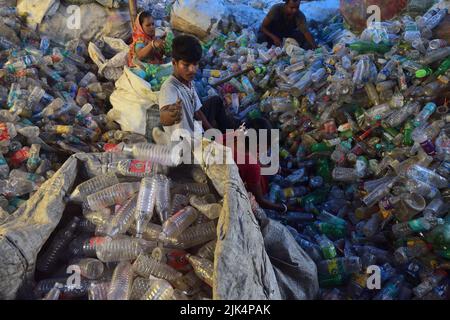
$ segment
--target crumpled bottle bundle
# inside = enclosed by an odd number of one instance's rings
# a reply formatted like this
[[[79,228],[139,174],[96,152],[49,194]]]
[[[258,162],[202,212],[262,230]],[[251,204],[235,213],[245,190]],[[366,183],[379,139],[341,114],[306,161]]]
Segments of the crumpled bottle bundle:
[[[322,299],[378,299],[382,300],[435,299],[448,299],[450,246],[449,186],[450,150],[448,146],[450,131],[446,94],[450,87],[450,45],[445,40],[433,38],[433,31],[448,13],[446,9],[433,8],[413,19],[409,16],[370,25],[359,37],[345,29],[339,18],[333,19],[329,25],[313,32],[319,44],[319,49],[306,51],[287,40],[282,48],[266,48],[255,43],[255,33],[245,30],[239,35],[233,33],[217,38],[206,46],[206,62],[198,83],[205,97],[214,94],[214,83],[233,73],[254,67],[252,71],[228,81],[215,89],[223,95],[231,113],[242,120],[263,117],[270,119],[275,128],[280,129],[280,144],[277,150],[282,170],[270,179],[270,191],[267,197],[272,201],[296,206],[303,211],[283,214],[266,210],[268,217],[279,221],[287,226],[298,243],[317,264]],[[371,275],[370,266],[377,266],[381,287],[373,289]]]

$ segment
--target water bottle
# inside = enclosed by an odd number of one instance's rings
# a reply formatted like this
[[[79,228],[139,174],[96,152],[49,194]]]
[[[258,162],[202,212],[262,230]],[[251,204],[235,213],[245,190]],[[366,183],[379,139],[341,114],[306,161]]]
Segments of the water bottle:
[[[115,204],[119,204],[123,203],[139,190],[139,183],[119,183],[95,193],[87,196],[86,200],[86,204],[92,211],[111,206]]]
[[[429,139],[425,132],[422,128],[418,127],[413,131],[412,136],[413,141],[421,146],[422,148],[428,155],[432,156],[436,155],[436,149],[434,144],[431,139]]]
[[[393,300],[398,296],[400,288],[404,281],[404,277],[403,275],[399,275],[395,277],[385,285],[381,291],[375,296],[373,300]]]
[[[111,239],[103,241],[101,244],[96,246],[96,254],[99,260],[103,262],[114,262],[132,260],[136,259],[143,250],[140,244],[135,239],[131,238],[121,238],[119,239]]]
[[[142,296],[146,293],[151,286],[151,284],[155,281],[152,279],[148,279],[141,277],[137,277],[133,282],[132,288],[131,291],[130,300],[140,300]]]
[[[135,212],[136,208],[137,198],[133,197],[125,202],[124,204],[107,224],[102,227],[102,229],[108,236],[113,237],[127,232],[131,225],[135,216]]]
[[[201,247],[198,251],[196,255],[200,257],[201,258],[207,259],[211,261],[214,261],[214,258],[215,250],[217,242],[216,240],[212,240]]]
[[[169,281],[173,281],[182,276],[182,274],[163,262],[158,261],[152,257],[145,254],[140,254],[133,264],[133,268],[134,272],[143,277],[148,279],[152,275],[158,278],[164,279]]]
[[[161,225],[156,224],[152,223],[149,222],[149,223],[145,225],[142,233],[142,237],[144,240],[151,241],[157,241],[162,230],[162,229]],[[129,231],[132,235],[136,236],[136,223],[132,223],[129,229]]]
[[[418,127],[426,123],[426,122],[430,117],[436,110],[437,107],[434,103],[430,102],[431,103],[427,103],[419,114],[415,117],[414,121],[414,125],[417,127]]]
[[[144,160],[153,161],[160,164],[168,166],[175,166],[179,164],[181,159],[180,154],[176,155],[173,151],[171,147],[166,145],[159,145],[147,143],[141,143],[139,144],[135,144],[131,146],[125,146],[123,150],[125,153],[130,155],[134,158],[140,160]]]
[[[155,208],[158,215],[160,219],[161,223],[163,223],[169,218],[170,214],[170,206],[171,202],[170,191],[171,181],[164,175],[155,175],[154,179],[156,180],[156,195]]]
[[[109,282],[101,282],[99,283],[93,283],[89,286],[88,293],[88,299],[91,300],[107,300],[107,295],[109,290],[110,284]]]
[[[174,294],[174,290],[170,283],[168,281],[160,279],[158,279],[153,281],[150,287],[147,291],[142,297],[141,300],[172,300],[173,294]]]
[[[194,195],[190,197],[190,204],[207,218],[212,220],[217,218],[219,217],[222,210],[222,206],[218,203],[217,202],[213,194],[209,194],[204,196],[200,196]]]
[[[324,260],[318,263],[317,268],[318,273],[322,276],[330,276],[338,274],[347,274],[356,273],[362,270],[362,266],[361,261],[359,257],[354,256],[354,257],[337,258],[330,260]]]
[[[406,176],[411,179],[415,179],[428,184],[437,188],[443,188],[447,186],[448,186],[448,184],[447,179],[446,179],[433,171],[419,165],[415,164],[415,165],[410,166],[406,173]]]
[[[409,221],[393,225],[392,230],[393,233],[397,238],[406,237],[414,233],[423,232],[429,231],[438,225],[444,223],[443,219],[432,216],[428,216]]]
[[[426,56],[419,60],[419,63],[427,66],[444,59],[448,57],[450,54],[450,46],[438,49],[428,52]]]
[[[57,266],[58,261],[60,257],[74,236],[80,220],[78,217],[73,217],[70,224],[66,228],[62,229],[58,232],[49,246],[41,255],[37,261],[36,265],[36,269],[39,271],[47,274],[53,272]]]
[[[107,188],[115,185],[119,183],[117,176],[113,173],[110,173],[98,176],[97,176],[86,181],[78,185],[75,189],[70,196],[71,201],[81,202],[86,200],[87,196],[95,193]]]
[[[80,80],[79,85],[79,87],[87,87],[90,83],[97,82],[98,82],[96,75],[91,72],[89,72]]]
[[[194,269],[195,274],[202,280],[211,287],[213,287],[214,272],[214,268],[213,263],[209,260],[193,255],[187,253],[186,257]]]
[[[177,185],[175,189],[180,191],[179,192],[181,193],[201,195],[205,195],[210,193],[211,192],[207,183],[185,183],[181,185]]]
[[[424,279],[419,285],[412,289],[415,296],[419,298],[423,298],[425,295],[431,291],[441,283],[441,281],[448,277],[448,273],[443,270],[437,270],[437,271]]]
[[[109,290],[108,289],[107,300],[128,300],[130,296],[133,279],[133,270],[131,264],[127,261],[121,261],[117,266],[114,271]]]
[[[136,210],[135,214],[136,220],[136,235],[138,238],[142,237],[142,233],[145,225],[149,222],[153,215],[156,200],[156,196],[158,191],[158,186],[157,181],[155,177],[146,177],[141,180],[137,202]]]
[[[96,259],[90,258],[84,258],[74,263],[74,265],[78,265],[80,269],[81,273],[82,276],[88,279],[97,279],[101,277],[104,271],[104,266],[102,262]]]
[[[406,247],[399,247],[399,248],[395,250],[394,255],[395,261],[400,264],[406,263],[410,261],[414,258],[420,257],[427,253],[429,250],[426,243],[424,241],[420,240],[409,240]]]
[[[433,199],[426,207],[423,212],[423,214],[425,218],[438,217],[442,217],[446,212],[447,206],[444,202],[442,198],[438,197],[434,198],[433,196]]]
[[[182,249],[186,249],[191,248],[195,246],[203,244],[216,238],[216,225],[214,221],[200,224],[195,224],[185,230],[182,234],[175,238],[168,239],[168,243],[172,246]]]
[[[197,220],[198,216],[198,211],[192,207],[188,206],[181,210],[174,215],[169,218],[163,225],[162,234],[161,232],[160,239],[163,240],[179,236],[182,232],[188,228],[193,222]]]

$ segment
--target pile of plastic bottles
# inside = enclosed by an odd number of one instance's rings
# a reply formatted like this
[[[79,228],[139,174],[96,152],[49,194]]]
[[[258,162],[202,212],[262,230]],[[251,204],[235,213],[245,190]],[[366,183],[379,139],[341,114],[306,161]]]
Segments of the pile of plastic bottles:
[[[73,206],[68,224],[61,223],[59,230],[54,233],[38,256],[36,271],[37,282],[34,289],[37,298],[58,299],[127,300],[131,299],[154,300],[189,299],[212,298],[213,264],[217,222],[222,206],[208,185],[208,180],[200,167],[191,166],[182,170],[184,174],[173,179],[165,175],[168,166],[173,166],[170,146],[142,143],[122,146],[114,150],[116,157],[124,157],[120,161],[108,163],[100,172],[105,172],[79,184],[68,198],[68,203]],[[81,276],[81,283],[72,283],[70,277],[76,268]]]
[[[316,51],[306,51],[287,41],[283,48],[266,48],[257,44],[251,30],[238,35],[232,33],[207,45],[206,63],[199,86],[213,95],[211,84],[230,74],[254,66],[254,70],[231,80],[218,88],[233,113],[241,119],[266,116],[281,131],[280,158],[283,173],[271,178],[270,201],[303,207],[303,212],[289,212],[284,215],[269,211],[269,217],[287,225],[299,244],[316,262],[323,299],[449,299],[450,222],[449,206],[450,131],[447,101],[441,97],[449,90],[450,72],[450,45],[443,40],[433,38],[433,30],[448,13],[445,9],[432,9],[414,19],[406,15],[397,20],[373,24],[358,37],[345,29],[338,20],[316,33],[322,43]],[[378,266],[381,287],[370,286],[372,272],[370,266]]]
[[[113,82],[101,82],[95,75],[95,65],[86,63],[87,49],[82,41],[71,41],[63,47],[52,42],[49,38],[40,36],[24,27],[16,16],[16,8],[2,8],[0,15],[3,30],[0,39],[0,176],[0,195],[2,212],[0,219],[5,217],[7,212],[12,213],[21,204],[47,179],[52,176],[70,154],[80,152],[102,152],[108,143],[129,142],[143,142],[146,138],[117,130],[119,126],[106,118],[109,96],[115,88]],[[11,40],[14,33],[21,42],[15,45]]]

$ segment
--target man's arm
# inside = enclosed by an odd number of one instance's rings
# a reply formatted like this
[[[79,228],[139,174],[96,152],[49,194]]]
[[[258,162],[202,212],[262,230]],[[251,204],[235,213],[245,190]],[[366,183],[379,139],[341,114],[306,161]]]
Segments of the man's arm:
[[[248,184],[247,187],[247,191],[251,192],[254,195],[257,202],[260,206],[261,208],[266,209],[272,210],[280,212],[284,212],[285,211],[285,207],[283,205],[270,202],[263,196],[263,192],[260,184]],[[287,211],[302,211],[295,207],[288,205],[287,205]]]
[[[167,105],[161,108],[160,111],[160,121],[161,125],[166,126],[171,126],[180,122],[182,118],[181,104],[181,100],[178,100],[175,104]]]
[[[207,118],[200,109],[194,113],[194,118],[197,120],[202,122],[202,125],[204,130],[208,130],[213,128],[209,122]]]
[[[269,13],[264,19],[262,24],[261,31],[270,38],[271,38],[275,45],[277,46],[281,46],[282,42],[282,39],[281,39],[270,31],[269,28],[270,25],[273,19],[272,15],[273,15],[270,11]]]
[[[306,40],[313,49],[317,48],[317,45],[314,38],[310,32],[308,28],[305,16],[302,13],[301,15],[297,21],[297,27],[303,34]]]

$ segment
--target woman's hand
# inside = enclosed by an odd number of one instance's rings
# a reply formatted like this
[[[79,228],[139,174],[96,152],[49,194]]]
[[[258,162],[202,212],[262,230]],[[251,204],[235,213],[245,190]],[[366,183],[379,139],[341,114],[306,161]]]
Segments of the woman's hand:
[[[164,49],[165,43],[163,40],[157,39],[153,41],[153,45],[155,49],[162,50]]]

